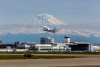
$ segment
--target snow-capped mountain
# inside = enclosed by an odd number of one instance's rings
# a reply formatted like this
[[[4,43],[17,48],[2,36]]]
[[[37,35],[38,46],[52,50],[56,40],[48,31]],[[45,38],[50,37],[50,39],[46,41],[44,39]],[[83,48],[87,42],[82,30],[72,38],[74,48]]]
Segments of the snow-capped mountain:
[[[40,24],[45,25],[65,25],[67,24],[59,20],[53,16],[49,14],[39,14],[38,16],[28,22],[28,24],[38,25],[42,25]]]
[[[93,25],[85,23],[84,24],[72,25],[68,25],[65,23],[57,19],[51,15],[49,14],[39,14],[38,16],[26,23],[21,25],[17,24],[12,24],[4,25],[0,25],[0,35],[5,35],[9,33],[12,34],[37,34],[46,33],[46,31],[43,31],[43,26],[45,25],[51,28],[52,29],[55,27],[59,29],[61,29],[55,34],[68,34],[77,35],[89,37],[91,36],[100,37],[100,31],[99,30],[100,26],[98,23],[97,25],[95,24],[96,25],[92,24]]]

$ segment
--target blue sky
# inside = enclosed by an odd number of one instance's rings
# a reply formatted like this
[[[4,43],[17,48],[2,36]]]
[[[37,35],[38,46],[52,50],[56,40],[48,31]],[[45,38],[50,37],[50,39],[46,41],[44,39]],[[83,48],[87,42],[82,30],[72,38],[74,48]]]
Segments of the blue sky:
[[[67,23],[70,24],[74,24],[89,23],[99,23],[100,21],[100,0],[0,0],[0,24],[22,24],[26,23],[31,20],[31,19],[35,17],[39,14],[44,14],[42,13],[50,14],[62,21]]]

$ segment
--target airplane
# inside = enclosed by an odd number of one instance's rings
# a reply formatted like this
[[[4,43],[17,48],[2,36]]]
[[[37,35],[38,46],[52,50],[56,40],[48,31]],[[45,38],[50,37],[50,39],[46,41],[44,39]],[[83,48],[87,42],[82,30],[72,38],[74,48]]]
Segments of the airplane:
[[[53,33],[59,32],[57,31],[61,29],[55,29],[57,28],[52,29],[46,26],[43,26],[43,31],[45,31]]]

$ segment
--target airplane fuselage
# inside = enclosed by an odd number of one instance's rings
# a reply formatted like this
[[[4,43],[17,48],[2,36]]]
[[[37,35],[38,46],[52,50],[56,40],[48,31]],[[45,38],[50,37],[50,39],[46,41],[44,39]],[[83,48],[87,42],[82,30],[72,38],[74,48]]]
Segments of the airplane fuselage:
[[[55,28],[53,29],[52,29],[46,26],[42,27],[44,28],[43,31],[45,31],[53,33],[58,32],[57,30],[60,30]]]

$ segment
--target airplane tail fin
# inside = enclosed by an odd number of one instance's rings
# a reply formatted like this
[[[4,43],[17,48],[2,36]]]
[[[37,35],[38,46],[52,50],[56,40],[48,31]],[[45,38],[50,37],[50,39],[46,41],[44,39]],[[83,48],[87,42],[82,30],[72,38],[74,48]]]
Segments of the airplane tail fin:
[[[59,32],[57,31],[61,29],[56,29],[56,26],[53,30],[54,34],[55,32]]]
[[[55,26],[54,30],[59,30],[61,29],[57,29]]]

